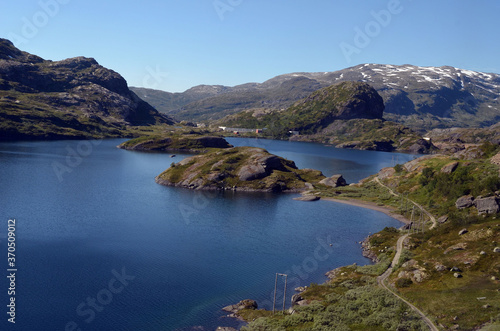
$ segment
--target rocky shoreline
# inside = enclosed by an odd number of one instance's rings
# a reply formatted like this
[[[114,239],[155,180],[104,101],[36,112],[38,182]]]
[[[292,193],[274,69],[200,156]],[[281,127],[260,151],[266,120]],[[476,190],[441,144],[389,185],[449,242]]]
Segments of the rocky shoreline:
[[[410,224],[410,220],[399,214],[395,213],[394,209],[387,206],[380,206],[374,203],[360,200],[350,199],[322,198],[315,196],[304,195],[303,199],[299,198],[295,198],[295,200],[304,201],[316,201],[320,199],[346,204],[363,208],[379,211],[397,220],[406,225]],[[248,299],[241,301],[237,304],[224,307],[223,310],[232,313],[227,317],[239,318],[237,319],[242,320],[241,316],[238,314],[239,310],[244,309],[243,304],[245,302],[251,302],[253,309],[257,309],[257,302]],[[370,241],[371,236],[367,236],[364,240],[360,242],[362,249],[362,256],[370,259],[374,263],[380,262],[375,252],[371,250],[369,241]],[[292,296],[292,304],[305,305],[308,303],[299,295],[308,288],[307,286],[295,289],[298,293]],[[343,266],[324,273],[330,280],[338,276]],[[227,329],[223,327],[219,327],[217,330],[236,330],[232,328]]]

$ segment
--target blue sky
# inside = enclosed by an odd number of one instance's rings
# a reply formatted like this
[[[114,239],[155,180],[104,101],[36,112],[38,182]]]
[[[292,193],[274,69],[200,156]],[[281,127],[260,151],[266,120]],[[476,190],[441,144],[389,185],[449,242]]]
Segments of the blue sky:
[[[362,63],[411,64],[425,66],[449,65],[472,70],[500,73],[500,29],[499,24],[500,0],[469,1],[455,0],[308,0],[146,0],[142,1],[114,0],[23,0],[19,1],[3,1],[0,5],[0,37],[11,39],[19,48],[47,59],[56,60],[78,56],[93,57],[102,65],[121,73],[131,86],[142,86],[178,93],[198,84],[219,84],[231,86],[249,82],[262,82],[277,75],[294,72],[315,72],[334,71]]]

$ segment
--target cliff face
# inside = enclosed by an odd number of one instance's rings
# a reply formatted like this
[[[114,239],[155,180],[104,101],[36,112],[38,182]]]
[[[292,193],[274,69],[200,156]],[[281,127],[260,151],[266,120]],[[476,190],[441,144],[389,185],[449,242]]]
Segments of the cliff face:
[[[8,40],[0,38],[0,118],[2,122],[0,133],[2,139],[30,137],[48,138],[61,137],[119,136],[124,126],[135,125],[174,124],[173,120],[157,112],[154,108],[130,91],[124,78],[117,73],[101,66],[92,58],[78,57],[55,62],[46,60],[34,55],[19,50]]]
[[[156,182],[163,185],[174,186],[195,189],[274,192],[296,192],[304,190],[307,182],[316,182],[325,178],[320,171],[305,169],[299,170],[293,162],[271,154],[261,148],[245,147],[238,147],[222,150],[216,150],[203,155],[193,156],[173,165],[156,178]]]

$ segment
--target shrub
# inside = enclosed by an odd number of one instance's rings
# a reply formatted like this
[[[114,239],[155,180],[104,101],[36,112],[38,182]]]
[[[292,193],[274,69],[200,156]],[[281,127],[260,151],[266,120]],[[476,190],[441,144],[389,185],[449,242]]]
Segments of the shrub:
[[[413,283],[411,279],[403,277],[404,278],[399,278],[396,282],[396,287],[401,288],[409,287],[412,283]]]

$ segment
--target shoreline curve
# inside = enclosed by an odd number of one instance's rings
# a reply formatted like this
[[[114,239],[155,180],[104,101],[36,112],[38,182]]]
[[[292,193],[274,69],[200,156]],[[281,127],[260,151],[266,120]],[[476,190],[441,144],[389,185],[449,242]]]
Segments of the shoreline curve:
[[[387,206],[381,206],[375,203],[371,202],[354,199],[340,199],[328,197],[322,198],[321,196],[321,200],[324,200],[346,204],[359,207],[373,210],[381,212],[405,224],[410,224],[410,220],[403,216],[395,212],[394,208]]]

